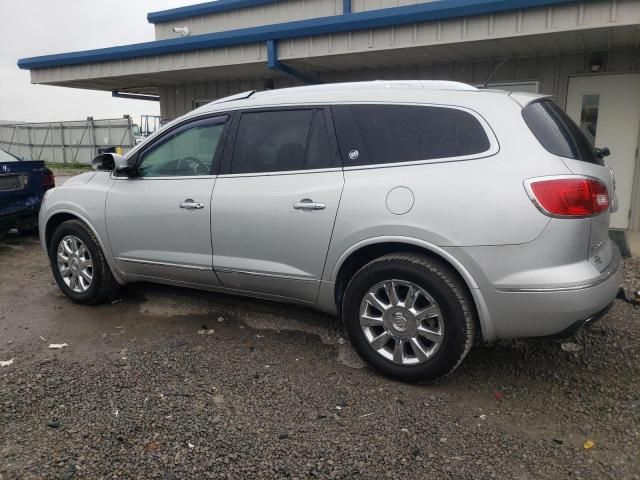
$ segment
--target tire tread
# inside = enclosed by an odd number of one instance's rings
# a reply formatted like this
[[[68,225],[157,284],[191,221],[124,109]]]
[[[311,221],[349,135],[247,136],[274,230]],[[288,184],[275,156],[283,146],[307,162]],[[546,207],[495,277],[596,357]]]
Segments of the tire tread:
[[[90,305],[102,303],[113,296],[118,289],[119,285],[113,276],[105,257],[99,241],[93,232],[85,223],[80,220],[69,220],[62,223],[56,228],[56,232],[60,229],[77,227],[82,230],[90,239],[93,243],[98,257],[93,261],[100,264],[99,273],[99,277],[94,279],[97,283],[97,289],[95,294],[82,299],[71,298],[76,302]],[[53,240],[55,236],[54,232],[49,250],[50,254],[51,265],[53,269],[57,268],[55,261],[55,253],[57,250],[57,245],[53,245]]]

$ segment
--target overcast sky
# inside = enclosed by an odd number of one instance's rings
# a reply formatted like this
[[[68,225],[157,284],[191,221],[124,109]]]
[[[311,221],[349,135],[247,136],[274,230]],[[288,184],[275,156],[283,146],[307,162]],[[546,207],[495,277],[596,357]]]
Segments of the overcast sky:
[[[111,93],[41,85],[30,85],[30,72],[18,69],[16,63],[19,58],[113,46],[154,40],[153,26],[146,21],[147,12],[198,3],[198,0],[0,0],[0,120],[39,121],[76,120],[92,116],[96,118],[116,118],[128,113],[138,119],[141,114],[159,114],[158,102],[125,100],[111,97]]]

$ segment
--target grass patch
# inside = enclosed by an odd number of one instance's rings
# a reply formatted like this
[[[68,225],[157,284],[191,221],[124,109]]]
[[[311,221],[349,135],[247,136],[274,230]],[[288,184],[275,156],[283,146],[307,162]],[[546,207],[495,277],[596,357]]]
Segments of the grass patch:
[[[91,165],[79,164],[70,164],[49,162],[45,162],[45,166],[51,170],[55,176],[72,176],[76,175],[93,170]]]
[[[92,170],[91,165],[82,164],[64,163],[45,162],[45,166],[52,170],[76,171],[78,173]]]

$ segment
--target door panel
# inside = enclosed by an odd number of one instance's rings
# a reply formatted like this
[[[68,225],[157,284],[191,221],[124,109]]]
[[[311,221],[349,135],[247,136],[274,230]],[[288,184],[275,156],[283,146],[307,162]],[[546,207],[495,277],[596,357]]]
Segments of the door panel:
[[[143,179],[119,179],[115,181],[108,195],[106,209],[107,228],[110,245],[119,267],[126,274],[151,276],[182,281],[215,285],[219,283],[212,269],[212,255],[210,225],[211,198],[215,177],[207,176],[198,178]],[[180,208],[180,204],[188,199],[203,204],[203,208],[195,209]]]
[[[566,111],[576,123],[594,134],[596,147],[608,146],[611,150],[611,156],[604,159],[612,169],[616,178],[616,189],[618,200],[618,211],[612,214],[610,227],[615,228],[628,228],[633,190],[633,183],[638,144],[638,136],[640,129],[640,74],[622,74],[576,77],[570,77]]]
[[[306,106],[302,107],[245,110],[236,116],[236,127],[228,143],[234,146],[226,150],[222,170],[224,174],[217,179],[212,202],[213,265],[223,285],[231,288],[258,293],[282,296],[315,303],[344,182],[335,137],[325,107]]]
[[[214,255],[214,267],[224,285],[232,288],[289,297],[312,302],[316,299],[344,181],[342,170],[253,176],[237,176],[219,177],[215,187],[212,212]],[[325,209],[294,208],[304,200],[311,200],[317,204],[323,204]]]
[[[108,194],[106,205],[106,225],[110,245],[119,267],[124,274],[147,276],[208,285],[221,285],[213,271],[211,233],[211,199],[216,177],[210,173],[216,171],[224,141],[227,115],[210,118],[199,118],[178,126],[160,137],[140,153],[133,178],[117,178]]]

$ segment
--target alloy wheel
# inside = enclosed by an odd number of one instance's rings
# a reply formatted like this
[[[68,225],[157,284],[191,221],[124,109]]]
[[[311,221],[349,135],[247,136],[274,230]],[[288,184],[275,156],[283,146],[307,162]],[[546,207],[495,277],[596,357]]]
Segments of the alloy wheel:
[[[444,323],[440,307],[427,291],[414,283],[402,280],[388,280],[379,283],[370,288],[362,300],[359,313],[360,326],[372,349],[386,359],[398,365],[407,366],[423,364],[433,357],[442,345],[444,338]]]
[[[85,293],[91,286],[93,279],[93,262],[90,254],[85,244],[77,237],[73,235],[67,235],[59,242],[57,252],[57,263],[60,274],[65,284],[75,293]]]

